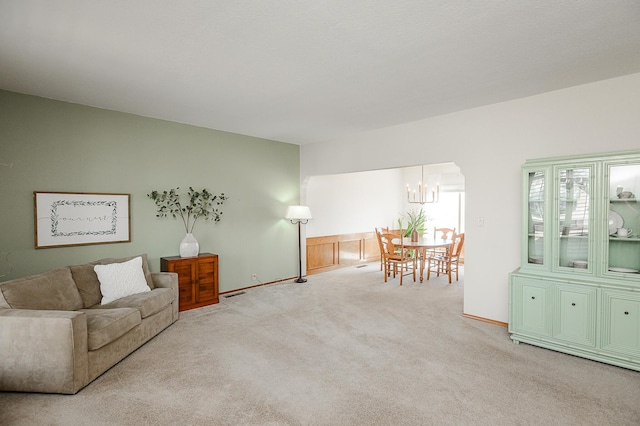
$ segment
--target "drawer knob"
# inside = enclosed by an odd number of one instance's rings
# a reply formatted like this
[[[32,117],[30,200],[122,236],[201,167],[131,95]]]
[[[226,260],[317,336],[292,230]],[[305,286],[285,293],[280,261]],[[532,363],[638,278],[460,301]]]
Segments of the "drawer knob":
[[[535,300],[535,296],[532,296],[531,299],[534,300]]]
[[[576,303],[571,303],[572,306],[576,306]]]
[[[624,312],[625,315],[629,315],[629,312],[627,311]]]

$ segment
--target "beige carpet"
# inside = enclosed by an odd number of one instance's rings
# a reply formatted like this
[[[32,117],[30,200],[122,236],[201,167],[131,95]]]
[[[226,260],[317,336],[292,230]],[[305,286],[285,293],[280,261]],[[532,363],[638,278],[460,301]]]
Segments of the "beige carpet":
[[[291,282],[257,288],[235,297],[223,298],[220,304],[182,313],[179,321],[74,396],[9,393],[0,393],[0,425],[527,425],[550,424],[583,425],[640,425],[640,373],[510,341],[506,328],[462,317],[462,281],[448,286],[443,278],[419,284],[409,281],[399,288],[397,279],[384,284],[376,263],[362,268],[352,268],[311,276],[305,285]]]

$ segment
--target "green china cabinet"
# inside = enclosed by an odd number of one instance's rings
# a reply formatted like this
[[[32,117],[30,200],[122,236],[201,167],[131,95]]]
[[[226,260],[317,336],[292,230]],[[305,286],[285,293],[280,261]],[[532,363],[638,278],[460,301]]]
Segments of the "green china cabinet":
[[[514,343],[523,342],[631,369],[640,371],[640,208],[640,151],[598,155],[529,160],[522,167],[523,206],[521,266],[509,275],[509,332]]]

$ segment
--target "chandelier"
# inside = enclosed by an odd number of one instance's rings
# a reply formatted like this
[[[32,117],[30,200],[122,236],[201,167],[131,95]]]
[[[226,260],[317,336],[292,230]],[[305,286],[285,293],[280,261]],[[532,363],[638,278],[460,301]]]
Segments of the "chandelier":
[[[420,204],[424,204],[437,203],[439,200],[440,184],[436,182],[435,188],[429,189],[427,184],[424,178],[424,164],[421,168],[421,181],[418,182],[418,189],[411,191],[409,184],[407,184],[407,201],[410,203]]]

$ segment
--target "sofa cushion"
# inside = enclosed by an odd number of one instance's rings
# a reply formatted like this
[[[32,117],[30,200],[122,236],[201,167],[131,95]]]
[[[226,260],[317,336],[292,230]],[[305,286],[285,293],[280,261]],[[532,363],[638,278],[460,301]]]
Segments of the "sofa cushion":
[[[114,341],[128,332],[141,323],[140,311],[132,308],[115,308],[113,309],[83,309],[87,317],[88,347],[89,351],[98,349]]]
[[[98,261],[97,263],[103,265],[109,264],[126,262],[138,257],[142,257],[142,268],[145,278],[146,282],[150,289],[154,289],[154,285],[150,269],[148,265],[148,256],[145,252],[145,254],[138,255],[122,258],[106,258]]]
[[[98,305],[93,308],[100,309],[123,308],[123,307],[132,308],[139,310],[142,318],[146,318],[159,312],[172,303],[174,299],[174,293],[172,289],[168,288],[157,288],[152,291],[143,293],[140,293],[124,297],[104,305]]]
[[[102,295],[100,291],[100,284],[97,276],[94,270],[94,266],[99,262],[93,262],[88,264],[69,266],[75,282],[82,299],[84,308],[88,308],[100,303],[102,298]]]
[[[86,264],[73,266],[70,267],[79,292],[82,298],[84,308],[89,308],[101,303],[102,298],[102,294],[100,290],[100,282],[94,270],[94,265],[101,265],[125,262],[139,256],[133,256],[131,257],[117,259],[115,258],[107,258]],[[147,254],[142,254],[142,267],[145,278],[150,289],[154,288],[153,282],[148,264],[148,259]]]
[[[146,282],[142,268],[142,261],[141,257],[137,257],[129,261],[104,265],[95,265],[94,268],[100,282],[100,289],[103,296],[101,304],[107,304],[113,301],[130,295],[144,292],[148,292],[151,290]]]
[[[83,305],[82,299],[73,279],[70,269],[65,267],[52,270],[39,274],[0,283],[0,287],[4,298],[11,308],[17,309],[60,310],[71,311],[81,309]]]

